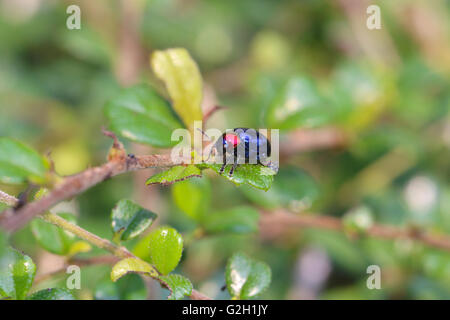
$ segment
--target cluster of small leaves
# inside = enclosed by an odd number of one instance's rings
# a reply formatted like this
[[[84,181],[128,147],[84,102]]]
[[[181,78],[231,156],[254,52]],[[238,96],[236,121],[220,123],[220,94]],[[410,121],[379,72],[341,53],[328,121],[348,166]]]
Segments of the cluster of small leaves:
[[[176,267],[180,261],[183,249],[183,241],[182,237],[175,229],[167,227],[160,227],[149,233],[140,243],[145,243],[142,248],[148,258],[148,262],[138,258],[127,258],[120,261],[113,266],[111,273],[111,280],[115,282],[129,273],[136,273],[146,275],[161,281],[171,292],[169,299],[181,299],[186,295],[190,295],[192,290],[192,284],[188,279],[180,275],[170,274]],[[142,234],[153,222],[157,216],[155,213],[146,210],[130,200],[120,200],[112,212],[112,228],[114,235],[113,237],[117,242],[129,240]]]
[[[237,185],[246,184],[265,191],[269,190],[274,179],[275,172],[261,165],[241,165],[231,177],[229,173],[230,167],[220,174],[220,165],[208,164],[175,166],[152,176],[146,181],[147,185],[158,184],[168,185],[176,183],[172,189],[173,200],[180,209],[199,224],[202,231],[209,234],[226,233],[246,233],[258,231],[259,214],[254,208],[243,206],[216,212],[209,213],[210,191],[209,182],[205,176],[200,180],[186,180],[195,177],[202,177],[202,171],[209,168]],[[123,136],[137,142],[146,143],[159,147],[171,146],[170,134],[173,129],[169,124],[163,130],[160,125],[154,126],[154,122],[179,125],[175,123],[173,115],[168,112],[168,105],[151,87],[140,86],[126,89],[106,105],[106,113],[112,128]],[[179,275],[168,275],[177,265],[181,257],[183,246],[182,238],[173,228],[160,228],[146,235],[135,247],[134,253],[147,263],[139,259],[124,259],[113,268],[111,276],[114,281],[129,272],[143,273],[155,277],[154,270],[148,262],[154,265],[171,292],[170,298],[179,298],[189,293],[192,288],[188,280]],[[196,64],[184,49],[170,49],[155,52],[151,60],[152,67],[156,74],[166,85],[174,110],[189,130],[193,130],[194,121],[202,119],[200,104],[202,95],[202,80]],[[120,225],[116,222],[115,233]]]
[[[49,300],[74,299],[73,295],[67,289],[57,288],[49,288],[29,294],[36,272],[36,266],[30,257],[8,246],[8,242],[5,235],[0,233],[0,297],[3,299],[15,299],[19,300],[28,299],[45,299]],[[45,184],[48,179],[49,164],[47,160],[34,150],[28,146],[14,139],[4,137],[0,137],[0,182],[7,184],[21,184],[27,182],[37,184]],[[73,241],[73,236],[48,224],[42,225],[40,220],[35,220],[32,225],[32,229],[38,242],[49,251],[58,254],[68,254],[75,244]]]
[[[151,64],[155,73],[165,84],[172,103],[172,110],[169,103],[162,98],[154,89],[146,85],[139,85],[125,89],[109,102],[105,108],[106,115],[110,122],[110,128],[124,137],[133,141],[148,144],[157,147],[172,147],[176,142],[171,140],[172,132],[176,129],[182,127],[181,121],[192,133],[194,121],[202,120],[201,102],[202,98],[202,79],[197,66],[186,50],[177,48],[163,51],[156,51],[151,58]],[[229,166],[221,175],[237,185],[246,184],[267,191],[271,186],[275,172],[261,165],[247,165],[239,165],[233,176],[229,176]],[[202,164],[200,165],[177,166],[157,174],[148,179],[147,184],[170,184],[193,177],[200,177],[204,169],[210,168],[219,174],[220,165]],[[174,111],[180,119],[181,123],[175,115]]]
[[[172,102],[172,106],[153,89],[145,84],[125,89],[105,106],[105,112],[110,122],[111,129],[128,139],[158,147],[170,147],[174,144],[171,140],[172,131],[185,125],[192,133],[194,121],[201,120],[202,80],[197,66],[184,48],[155,52],[151,60],[151,64],[155,73],[165,84]],[[183,238],[174,228],[160,226],[141,238],[133,252],[140,258],[126,258],[113,265],[110,276],[112,282],[102,281],[95,287],[94,294],[96,299],[133,298],[143,298],[144,287],[141,279],[129,273],[149,276],[157,280],[170,291],[169,299],[179,299],[192,294],[193,285],[185,276],[172,273],[179,264],[183,250]],[[202,171],[209,168],[219,174],[220,165],[201,164],[176,166],[155,175],[147,180],[147,184],[174,184],[172,195],[177,206],[198,224],[201,231],[207,234],[256,232],[258,227],[259,213],[250,207],[242,206],[210,213],[210,186],[207,177],[195,180],[188,179],[202,176]],[[9,299],[74,299],[73,295],[65,288],[51,288],[29,294],[37,268],[31,258],[11,248],[6,248],[6,239],[0,237],[5,243],[0,246],[0,296]],[[12,184],[31,183],[46,186],[52,177],[48,161],[33,149],[13,139],[0,137],[0,182]],[[245,299],[255,297],[267,287],[270,281],[270,269],[263,263],[254,261],[243,254],[232,256],[227,268],[227,284],[232,297]],[[157,217],[155,213],[147,210],[130,200],[125,199],[118,202],[111,212],[113,239],[118,245],[140,236],[149,228]],[[37,243],[48,252],[70,258],[78,254],[90,251],[92,247],[71,233],[38,218],[31,222],[31,231]],[[221,175],[237,185],[246,184],[265,191],[270,190],[275,172],[261,165],[241,165],[231,177],[227,168]],[[73,214],[61,212],[57,216],[76,225],[76,218]],[[124,289],[121,280],[129,279],[131,290]],[[41,188],[35,198],[43,197],[47,189]]]

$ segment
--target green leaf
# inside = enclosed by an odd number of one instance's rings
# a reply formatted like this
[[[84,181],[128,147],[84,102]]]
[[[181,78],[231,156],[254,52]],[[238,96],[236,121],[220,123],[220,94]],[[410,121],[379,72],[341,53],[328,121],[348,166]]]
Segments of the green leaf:
[[[134,255],[143,260],[147,262],[152,263],[151,260],[149,246],[151,234],[151,232],[140,239],[138,243],[134,246],[133,251],[132,251]]]
[[[190,56],[187,50],[180,48],[175,48],[162,51],[155,51],[151,58],[151,65],[157,77],[164,81],[165,85],[173,103],[173,108],[181,118],[187,127],[192,131],[193,129],[194,121],[198,121],[202,120],[202,112],[201,108],[202,96],[202,79],[198,67],[195,62]]]
[[[47,288],[49,289],[44,289],[34,293],[27,298],[29,300],[75,300],[74,296],[72,294],[69,290],[62,288]]]
[[[291,207],[303,210],[310,208],[313,203],[318,199],[319,193],[319,188],[317,183],[307,172],[295,167],[284,167],[279,170],[276,178],[273,183],[272,187],[266,192],[254,188],[246,187],[242,188],[243,194],[256,204],[268,209],[274,209],[280,207]]]
[[[325,108],[326,104],[312,81],[301,77],[290,78],[272,102],[269,107],[266,114],[266,122],[269,127],[283,129],[293,129],[299,127],[314,127],[326,123],[330,116],[330,111]]]
[[[172,184],[175,182],[182,181],[192,177],[201,177],[201,170],[194,165],[189,165],[187,166],[174,166],[169,169],[154,175],[147,180],[146,183],[147,185],[156,184],[160,184],[167,185]]]
[[[113,267],[110,276],[112,281],[116,281],[122,277],[129,273],[138,273],[147,274],[152,277],[156,278],[159,276],[155,269],[151,265],[146,262],[136,258],[126,258],[116,263]]]
[[[232,297],[240,299],[248,299],[253,298],[268,288],[271,281],[271,268],[265,263],[253,260],[243,253],[235,253],[229,260],[226,267],[226,280],[228,291]]]
[[[158,278],[163,281],[167,286],[171,293],[168,298],[170,300],[179,300],[186,296],[190,296],[193,288],[192,284],[189,279],[183,276],[176,274],[169,274],[171,275],[161,276]]]
[[[14,299],[21,300],[25,298],[32,284],[36,271],[36,267],[31,258],[12,248],[7,248],[0,257],[0,297],[7,297]]]
[[[40,184],[45,182],[45,175],[48,168],[48,162],[33,149],[18,141],[5,137],[0,137],[0,182],[15,184],[22,183],[28,181]]]
[[[167,227],[161,227],[150,233],[149,241],[150,251],[150,257],[153,264],[154,264],[158,271],[165,275],[171,272],[178,265],[183,249],[183,240],[180,234],[175,229]]]
[[[115,234],[115,238],[118,237],[123,241],[131,239],[137,236],[147,229],[157,217],[156,214],[145,209],[130,200],[124,199],[118,202],[112,211],[112,229]]]
[[[199,221],[204,215],[210,203],[211,187],[209,181],[206,176],[201,179],[196,179],[184,181],[176,184],[172,187],[172,196],[175,203],[177,207],[187,215],[193,219]]]
[[[229,172],[231,169],[231,165],[226,166],[225,170],[221,175],[237,185],[247,184],[253,187],[267,191],[271,187],[274,177],[273,177],[276,173],[270,169],[262,165],[258,164],[240,164],[236,169],[231,177],[229,176]],[[206,167],[213,169],[216,173],[220,174],[221,164],[201,164],[199,167],[203,168]]]
[[[139,85],[125,89],[115,98],[107,103],[105,107],[106,115],[110,122],[111,130],[119,133],[124,137],[137,142],[146,143],[158,147],[169,147],[174,145],[177,141],[171,141],[172,131],[183,126],[176,118],[172,112],[168,103],[162,98],[152,89],[145,85]]]
[[[104,279],[97,284],[94,290],[94,298],[97,300],[145,300],[147,296],[147,291],[144,283],[142,278],[137,274],[129,274],[124,276],[117,281],[113,282],[108,278]]]
[[[76,242],[76,236],[69,232],[39,218],[32,220],[31,225],[31,230],[34,237],[39,244],[41,246],[46,250],[52,253],[60,255],[64,255],[68,254],[70,250],[72,245]],[[76,222],[76,218],[73,214],[67,213],[59,213],[58,215],[68,221],[75,224]]]
[[[245,233],[254,232],[258,230],[258,225],[259,215],[258,211],[250,207],[242,206],[209,214],[205,217],[203,221],[203,225],[206,231],[210,233],[228,232],[235,233]]]

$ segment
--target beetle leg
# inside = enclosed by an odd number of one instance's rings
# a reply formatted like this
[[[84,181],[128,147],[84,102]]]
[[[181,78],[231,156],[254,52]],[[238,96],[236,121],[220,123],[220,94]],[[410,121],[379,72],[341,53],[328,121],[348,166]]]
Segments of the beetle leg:
[[[226,166],[226,163],[224,162],[221,167],[219,171],[220,175],[221,174],[223,173]]]
[[[233,163],[231,170],[230,168],[229,176],[231,177],[233,174],[235,170],[238,165],[237,161],[236,163]]]
[[[214,155],[212,156],[215,156],[216,152],[216,148],[214,147],[213,146],[210,150],[209,154],[207,159],[203,161],[207,163],[208,162],[210,158],[214,151]]]

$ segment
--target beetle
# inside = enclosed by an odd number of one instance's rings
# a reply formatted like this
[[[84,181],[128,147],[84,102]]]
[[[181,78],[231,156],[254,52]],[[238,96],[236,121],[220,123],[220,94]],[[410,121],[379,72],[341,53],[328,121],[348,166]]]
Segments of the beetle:
[[[239,164],[247,163],[267,165],[269,162],[267,158],[271,156],[271,146],[269,141],[263,134],[256,130],[247,128],[236,128],[222,134],[212,147],[210,155],[214,151],[219,157],[222,156],[222,166],[219,171],[221,175],[228,164],[232,164],[229,174],[231,177]]]

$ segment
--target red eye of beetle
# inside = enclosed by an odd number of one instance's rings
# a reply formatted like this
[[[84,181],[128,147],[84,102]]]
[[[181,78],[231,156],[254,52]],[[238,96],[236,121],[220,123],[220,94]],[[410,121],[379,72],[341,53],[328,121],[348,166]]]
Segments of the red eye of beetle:
[[[234,147],[236,147],[240,142],[240,141],[239,137],[233,134],[226,134],[224,139],[228,145],[228,143],[230,144]]]

